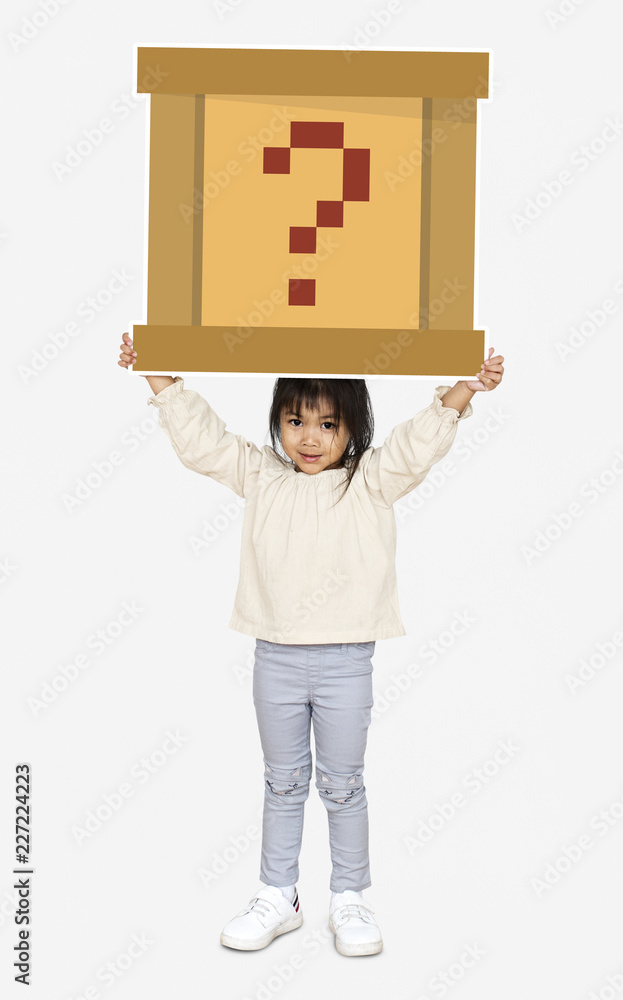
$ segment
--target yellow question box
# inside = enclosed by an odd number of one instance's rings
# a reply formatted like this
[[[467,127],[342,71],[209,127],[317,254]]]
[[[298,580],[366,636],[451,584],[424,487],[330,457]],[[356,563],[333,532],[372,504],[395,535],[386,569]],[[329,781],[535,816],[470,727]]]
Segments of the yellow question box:
[[[471,377],[484,356],[484,331],[473,330],[476,136],[476,102],[487,96],[488,54],[382,51],[307,50],[138,48],[138,77],[151,80],[147,323],[132,329],[141,372],[247,372],[306,375],[381,374]],[[296,251],[290,237],[297,231],[299,240]]]

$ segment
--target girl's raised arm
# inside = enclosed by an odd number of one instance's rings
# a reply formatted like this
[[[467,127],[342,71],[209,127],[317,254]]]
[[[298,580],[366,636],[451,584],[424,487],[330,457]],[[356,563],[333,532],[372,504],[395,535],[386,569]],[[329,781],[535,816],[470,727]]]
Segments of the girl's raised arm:
[[[456,437],[458,422],[471,416],[473,411],[469,401],[460,415],[455,408],[442,406],[441,398],[450,390],[451,386],[437,386],[435,390],[432,402],[410,419],[394,427],[381,447],[373,449],[371,456],[364,469],[367,485],[383,504],[389,506],[414,489],[425,479],[430,469],[448,453]]]
[[[159,424],[164,429],[181,461],[188,469],[210,477],[229,487],[241,497],[247,496],[259,471],[261,452],[253,443],[226,430],[224,422],[199,393],[184,389],[184,380],[179,376],[141,376],[146,378],[154,394],[147,402],[156,406],[159,412]],[[121,352],[118,364],[127,369],[136,362],[137,354],[128,333],[124,332],[122,337]]]
[[[160,425],[166,433],[183,465],[190,470],[210,477],[227,486],[240,496],[245,497],[251,492],[259,472],[261,452],[255,444],[227,430],[224,422],[215,412],[205,398],[193,390],[185,389],[183,377],[177,376],[170,384],[146,401],[158,408]]]

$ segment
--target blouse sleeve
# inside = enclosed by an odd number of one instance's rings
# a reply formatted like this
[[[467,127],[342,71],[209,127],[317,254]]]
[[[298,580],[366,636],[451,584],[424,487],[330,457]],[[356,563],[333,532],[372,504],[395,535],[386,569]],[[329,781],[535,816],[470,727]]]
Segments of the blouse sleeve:
[[[205,398],[195,391],[184,389],[184,378],[177,376],[173,383],[148,399],[147,403],[156,406],[159,412],[159,424],[165,432],[183,465],[190,470],[210,477],[232,489],[236,494],[244,498],[251,489],[259,471],[261,452],[255,444],[227,430],[224,422],[215,412]]]
[[[417,487],[426,477],[431,468],[448,453],[456,436],[458,422],[472,416],[473,410],[469,402],[460,415],[456,408],[442,406],[441,399],[451,386],[437,386],[435,390],[432,402],[410,419],[394,427],[381,447],[373,449],[365,470],[367,486],[378,498],[379,503],[390,506]]]

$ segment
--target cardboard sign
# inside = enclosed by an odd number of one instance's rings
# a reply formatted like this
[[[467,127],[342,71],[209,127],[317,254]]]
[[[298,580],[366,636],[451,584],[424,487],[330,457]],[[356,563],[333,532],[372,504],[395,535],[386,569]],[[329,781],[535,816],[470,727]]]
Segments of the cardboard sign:
[[[310,376],[412,375],[471,378],[484,357],[484,330],[473,330],[476,197],[477,101],[488,96],[488,53],[196,48],[138,48],[138,82],[150,78],[148,291],[146,325],[134,325],[132,335],[142,373],[256,373]]]

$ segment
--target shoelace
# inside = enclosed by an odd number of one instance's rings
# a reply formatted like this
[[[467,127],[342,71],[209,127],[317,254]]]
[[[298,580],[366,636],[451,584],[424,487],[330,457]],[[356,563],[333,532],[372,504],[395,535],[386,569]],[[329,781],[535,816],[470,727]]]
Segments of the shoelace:
[[[265,922],[263,918],[270,913],[270,908],[277,909],[270,901],[258,897],[254,897],[250,902],[248,906],[241,910],[239,915],[245,914],[253,910],[256,911],[261,922],[265,927]]]
[[[352,915],[370,923],[375,923],[370,916],[376,912],[371,907],[364,903],[359,904],[351,903],[337,907],[333,914],[333,919],[336,920],[336,917],[340,922],[349,919]]]

